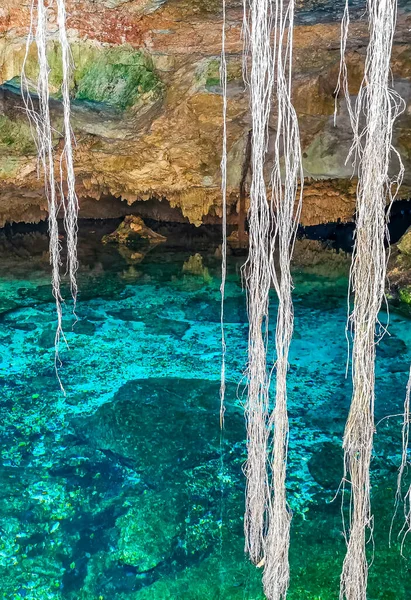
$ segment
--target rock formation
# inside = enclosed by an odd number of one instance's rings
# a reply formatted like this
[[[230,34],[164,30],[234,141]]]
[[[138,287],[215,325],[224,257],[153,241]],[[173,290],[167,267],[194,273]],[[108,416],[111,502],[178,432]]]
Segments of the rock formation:
[[[219,168],[222,130],[222,99],[219,81],[219,57],[221,42],[221,2],[214,0],[67,0],[68,26],[75,68],[73,87],[73,123],[77,141],[75,160],[81,216],[102,217],[123,215],[135,211],[134,202],[151,199],[151,214],[170,220],[188,220],[197,225],[203,222],[218,222],[221,213],[220,174]],[[301,125],[305,174],[307,178],[302,223],[308,225],[340,220],[347,221],[353,217],[355,182],[351,181],[351,165],[345,163],[351,137],[343,104],[336,128],[333,124],[334,92],[338,74],[341,3],[324,0],[300,0],[295,38],[294,99]],[[28,3],[0,0],[0,226],[13,221],[37,222],[46,217],[46,204],[42,191],[42,180],[38,178],[34,146],[19,94],[19,78],[30,17]],[[229,222],[236,222],[240,186],[250,122],[242,78],[241,5],[240,0],[228,0],[228,76],[229,80],[228,149]],[[397,89],[407,101],[407,110],[398,122],[395,142],[403,157],[407,173],[402,197],[406,197],[410,184],[411,144],[410,129],[411,71],[410,16],[403,8],[400,13],[393,55],[393,73]],[[354,92],[361,77],[367,31],[365,21],[358,20],[354,25],[349,50],[350,81]],[[58,45],[51,41],[49,51],[54,98],[51,108],[57,125],[61,115],[59,92],[61,77]],[[28,74],[34,79],[36,75],[35,48],[29,57]],[[62,138],[56,130],[55,145],[62,144]],[[50,22],[52,36],[56,25]]]
[[[388,267],[388,277],[390,284],[389,297],[394,303],[399,302],[400,306],[409,314],[411,314],[411,228],[409,228],[396,245],[392,249]]]
[[[115,231],[110,234],[106,235],[102,238],[102,243],[117,243],[121,245],[131,243],[134,241],[142,239],[151,244],[158,244],[166,241],[165,237],[149,228],[139,216],[129,215],[125,217],[125,218]]]

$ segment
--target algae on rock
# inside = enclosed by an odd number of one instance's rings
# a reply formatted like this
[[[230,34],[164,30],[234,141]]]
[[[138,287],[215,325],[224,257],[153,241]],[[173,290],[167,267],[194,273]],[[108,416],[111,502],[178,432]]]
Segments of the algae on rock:
[[[120,47],[116,48],[110,48],[98,53],[94,60],[86,63],[77,82],[77,89],[75,95],[76,100],[86,100],[96,102],[102,102],[122,110],[129,108],[135,104],[141,95],[157,90],[161,91],[161,85],[157,76],[154,71],[151,61],[144,53],[127,47]]]
[[[388,266],[389,297],[393,302],[398,304],[400,309],[405,309],[406,312],[411,311],[411,228],[409,228],[397,244],[392,250]]]
[[[32,154],[35,150],[35,144],[31,133],[29,124],[24,120],[12,120],[6,115],[0,115],[0,154],[4,153],[11,154]]]
[[[71,49],[74,65],[71,92],[73,99],[106,104],[120,110],[124,110],[134,105],[142,95],[149,93],[162,94],[162,84],[156,72],[151,58],[144,52],[127,45],[114,47],[98,46],[87,41],[77,41],[71,44]],[[57,41],[52,40],[47,45],[47,57],[50,67],[49,81],[52,94],[55,98],[59,99],[61,95],[61,86],[63,77],[61,48]],[[30,82],[37,80],[38,70],[37,58],[34,46],[31,46],[26,63],[26,73]],[[19,61],[17,56],[15,72],[11,73],[14,82],[19,73]]]
[[[120,531],[118,556],[121,563],[137,567],[140,572],[144,572],[154,568],[163,561],[165,556],[171,553],[174,538],[178,535],[180,522],[178,508],[171,494],[145,491],[138,499],[135,506],[117,520],[116,525]]]

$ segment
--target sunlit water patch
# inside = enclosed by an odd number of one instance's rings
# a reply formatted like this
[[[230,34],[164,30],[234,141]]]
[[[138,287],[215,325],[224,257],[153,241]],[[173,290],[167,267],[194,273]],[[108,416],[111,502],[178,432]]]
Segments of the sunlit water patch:
[[[69,349],[61,345],[59,371],[66,395],[60,391],[54,368],[55,309],[48,279],[47,240],[39,234],[2,241],[0,292],[1,467],[0,472],[0,597],[8,599],[129,600],[262,599],[261,572],[248,564],[243,552],[244,457],[245,452],[243,412],[247,335],[246,311],[240,276],[241,259],[230,258],[226,314],[228,376],[226,426],[222,437],[219,428],[220,332],[219,261],[210,250],[188,262],[197,250],[179,251],[163,246],[139,253],[101,245],[99,232],[87,231],[81,238],[80,296],[76,323],[67,306],[64,323]],[[338,597],[338,581],[345,548],[342,532],[341,495],[334,500],[342,478],[341,440],[350,400],[350,382],[345,377],[347,350],[345,337],[347,260],[314,261],[302,254],[302,266],[295,272],[295,330],[289,374],[290,438],[288,485],[293,521],[291,554],[292,576],[291,599],[329,599]],[[410,323],[395,313],[390,318],[390,334],[379,344],[377,372],[377,429],[373,476],[375,559],[371,572],[369,599],[404,600],[410,598],[406,560],[400,559],[396,535],[402,519],[395,526],[392,547],[388,547],[388,534],[393,508],[396,474],[400,458],[400,418],[383,418],[400,413],[411,356]]]

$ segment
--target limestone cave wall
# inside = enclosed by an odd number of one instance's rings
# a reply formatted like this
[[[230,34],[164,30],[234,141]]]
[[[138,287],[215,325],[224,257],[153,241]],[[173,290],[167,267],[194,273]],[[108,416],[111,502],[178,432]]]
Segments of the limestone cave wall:
[[[217,0],[67,0],[68,26],[75,68],[73,82],[73,126],[77,142],[75,161],[81,215],[97,217],[116,216],[127,213],[135,202],[156,198],[163,201],[165,218],[186,219],[195,224],[218,221],[221,213],[220,162],[222,131],[222,97],[219,82],[219,56],[221,48],[221,2]],[[346,162],[351,136],[344,103],[338,98],[339,112],[337,127],[333,124],[334,94],[339,69],[341,0],[299,0],[294,55],[294,101],[300,120],[306,181],[302,223],[306,225],[353,219],[355,182],[351,180],[352,166]],[[46,217],[47,211],[36,163],[35,147],[19,93],[19,81],[30,17],[30,1],[0,0],[0,226],[13,221],[36,222]],[[229,102],[228,106],[230,219],[235,221],[246,140],[250,127],[247,94],[242,80],[241,0],[228,0],[228,54]],[[394,84],[408,104],[406,110],[399,120],[395,132],[395,143],[405,163],[406,175],[402,196],[407,196],[411,182],[410,166],[411,160],[411,45],[409,35],[411,16],[406,10],[407,2],[401,4],[392,64]],[[360,84],[367,39],[367,24],[360,17],[362,3],[358,2],[358,17],[351,29],[348,52],[350,79],[353,95]],[[52,103],[56,148],[60,143],[61,107],[59,97],[61,70],[55,23],[51,21],[48,55],[51,67]],[[27,73],[30,80],[36,80],[36,48],[30,48]]]

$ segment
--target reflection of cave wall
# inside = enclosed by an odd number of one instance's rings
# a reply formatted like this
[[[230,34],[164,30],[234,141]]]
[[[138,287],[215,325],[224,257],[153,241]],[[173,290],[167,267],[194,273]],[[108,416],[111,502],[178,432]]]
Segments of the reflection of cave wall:
[[[130,205],[121,199],[110,196],[104,196],[98,200],[88,197],[82,198],[80,202],[81,207],[80,214],[80,218],[87,219],[111,219],[125,216],[130,214],[139,215],[144,219],[148,219],[156,221],[160,223],[176,223],[187,224],[191,221],[183,215],[180,207],[172,207],[166,198],[152,198],[148,200],[138,200]],[[203,223],[209,225],[220,224],[221,220],[219,216],[213,213],[212,207],[210,213],[203,217]],[[228,223],[236,224],[238,218],[234,205],[230,210],[228,217]]]
[[[162,223],[190,223],[189,219],[183,215],[181,207],[172,207],[166,198],[153,198],[146,200],[137,200],[131,205],[120,198],[109,195],[103,195],[99,200],[86,196],[79,199],[80,206],[79,219],[97,219],[102,220],[119,218],[131,214],[138,215],[145,219],[149,219]],[[44,197],[40,194],[35,192],[31,193],[26,190],[17,190],[12,186],[9,190],[3,190],[0,196],[0,227],[13,223],[30,223],[34,224],[47,220],[47,205]],[[210,225],[222,223],[220,217],[214,214],[212,208],[209,214],[203,217],[203,223]],[[232,224],[238,223],[235,207],[231,207],[231,213],[228,217],[228,222]]]
[[[181,209],[174,207],[170,207],[169,202],[165,199],[157,199],[155,198],[144,201],[137,201],[130,206],[119,198],[109,196],[104,196],[98,200],[87,197],[81,199],[81,210],[80,214],[81,218],[87,218],[110,219],[120,217],[131,214],[139,215],[143,218],[149,218],[161,222],[165,222],[188,223],[188,219],[182,215]]]

